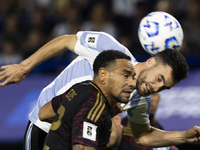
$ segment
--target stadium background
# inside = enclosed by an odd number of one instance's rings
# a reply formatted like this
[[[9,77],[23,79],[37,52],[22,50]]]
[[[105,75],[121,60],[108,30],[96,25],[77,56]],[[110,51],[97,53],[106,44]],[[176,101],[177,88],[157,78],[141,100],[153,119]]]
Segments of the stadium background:
[[[104,31],[114,36],[119,41],[128,48],[138,61],[144,61],[150,57],[142,48],[138,40],[137,33],[137,28],[141,19],[147,14],[152,11],[159,10],[167,12],[174,16],[181,23],[184,33],[184,40],[181,52],[186,58],[190,68],[189,77],[185,80],[181,82],[170,90],[161,92],[161,102],[156,116],[166,130],[172,131],[177,130],[186,130],[194,125],[200,125],[200,95],[200,44],[199,40],[200,30],[200,4],[198,0],[106,0],[58,0],[54,1],[44,0],[0,0],[0,66],[8,64],[18,63],[32,54],[40,47],[52,39],[60,35],[67,34],[73,34],[80,30],[89,30]],[[22,149],[22,144],[23,136],[28,120],[28,115],[36,103],[37,98],[41,90],[53,80],[60,72],[76,56],[68,51],[40,65],[31,72],[20,84],[14,85],[10,85],[0,89],[0,143],[0,150],[18,149]],[[199,150],[199,146],[185,144],[179,146],[180,150]]]

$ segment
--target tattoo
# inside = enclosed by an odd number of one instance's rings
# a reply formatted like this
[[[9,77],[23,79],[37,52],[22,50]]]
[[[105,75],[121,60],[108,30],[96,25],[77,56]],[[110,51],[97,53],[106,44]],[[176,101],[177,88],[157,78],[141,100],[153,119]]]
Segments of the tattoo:
[[[87,146],[85,146],[80,144],[76,144],[72,146],[72,149],[75,150],[95,150],[95,148]]]

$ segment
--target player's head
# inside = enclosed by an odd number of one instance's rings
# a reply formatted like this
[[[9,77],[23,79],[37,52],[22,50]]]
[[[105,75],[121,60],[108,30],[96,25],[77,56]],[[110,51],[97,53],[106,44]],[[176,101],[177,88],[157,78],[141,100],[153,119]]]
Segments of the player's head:
[[[138,76],[136,86],[138,93],[138,94],[143,95],[141,96],[147,95],[164,90],[165,89],[169,89],[176,84],[187,77],[188,75],[188,65],[184,57],[179,51],[170,49],[167,49],[167,50],[160,52],[146,61],[145,64],[144,70],[142,70]]]
[[[99,82],[101,86],[105,92],[107,97],[116,101],[119,102],[127,103],[129,100],[130,95],[133,91],[135,88],[135,80],[134,82],[135,72],[134,67],[132,63],[131,62],[131,58],[127,55],[119,51],[113,50],[108,50],[101,52],[96,58],[93,65],[94,75],[94,79],[98,79]]]

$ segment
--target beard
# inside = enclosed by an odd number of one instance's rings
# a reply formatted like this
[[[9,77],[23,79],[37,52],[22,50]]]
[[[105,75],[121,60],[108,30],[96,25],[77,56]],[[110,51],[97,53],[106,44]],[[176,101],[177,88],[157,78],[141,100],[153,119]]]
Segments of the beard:
[[[142,81],[141,83],[138,79],[136,83],[136,87],[137,93],[141,96],[146,96],[144,92],[145,91],[142,91],[141,87]]]
[[[142,83],[146,83],[146,75],[144,74],[146,74],[144,70],[143,70],[138,77],[137,81],[136,82],[136,88],[137,92],[140,96],[144,96],[149,95],[145,93],[143,89],[142,91],[141,85],[142,87]]]

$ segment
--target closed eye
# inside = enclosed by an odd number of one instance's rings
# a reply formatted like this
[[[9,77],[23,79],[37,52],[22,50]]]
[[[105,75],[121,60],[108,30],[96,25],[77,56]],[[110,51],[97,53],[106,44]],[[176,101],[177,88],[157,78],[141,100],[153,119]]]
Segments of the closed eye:
[[[124,75],[125,78],[128,78],[128,75]]]
[[[162,81],[160,77],[158,77],[158,81],[161,82]]]

